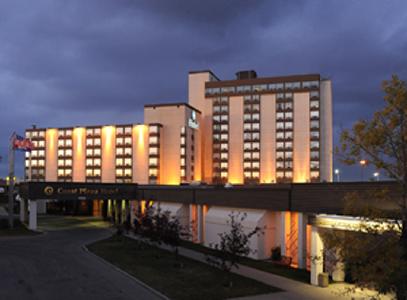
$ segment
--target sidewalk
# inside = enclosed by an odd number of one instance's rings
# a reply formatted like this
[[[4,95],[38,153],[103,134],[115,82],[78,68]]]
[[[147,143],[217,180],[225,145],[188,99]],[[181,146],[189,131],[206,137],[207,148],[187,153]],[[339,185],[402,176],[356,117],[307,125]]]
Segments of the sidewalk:
[[[334,300],[345,299],[367,299],[376,294],[372,291],[362,290],[358,289],[355,293],[344,295],[346,291],[353,287],[351,284],[342,283],[332,284],[327,288],[323,288],[317,287],[297,281],[262,271],[249,267],[243,265],[239,265],[239,268],[231,271],[235,273],[264,283],[273,286],[283,289],[285,292],[281,292],[264,295],[236,298],[233,300],[257,300],[280,299],[285,299],[324,300],[330,299]],[[179,247],[179,254],[192,259],[205,263],[207,263],[205,254],[185,248]],[[134,239],[140,239],[133,234],[126,234],[125,236]],[[162,245],[160,247],[167,250],[171,250],[172,248]],[[393,299],[390,297],[383,297],[380,299]]]

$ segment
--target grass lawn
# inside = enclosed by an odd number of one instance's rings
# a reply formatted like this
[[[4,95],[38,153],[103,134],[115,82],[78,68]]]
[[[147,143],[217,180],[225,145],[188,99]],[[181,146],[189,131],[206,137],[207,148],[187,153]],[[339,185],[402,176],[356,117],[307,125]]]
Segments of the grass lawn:
[[[248,258],[241,258],[240,264],[278,275],[306,283],[310,283],[310,273],[306,270],[293,268],[272,263],[272,262],[261,260],[256,260]],[[216,253],[216,250],[206,247],[200,244],[193,243],[188,241],[182,241],[182,247],[201,252],[207,254],[212,254]]]
[[[97,217],[79,216],[74,216],[52,215],[42,215],[38,217],[38,224],[39,228],[47,230],[58,230],[78,228],[105,228],[110,226],[110,224],[102,219]]]
[[[224,286],[225,278],[225,274],[220,270],[203,263],[181,256],[178,261],[184,265],[182,268],[178,267],[173,253],[147,244],[124,237],[114,236],[110,238],[87,246],[89,250],[134,276],[148,285],[164,294],[172,299],[181,300],[192,299],[196,300],[203,299],[222,299],[268,293],[281,291],[280,289],[234,274],[231,275],[234,286],[230,288]]]

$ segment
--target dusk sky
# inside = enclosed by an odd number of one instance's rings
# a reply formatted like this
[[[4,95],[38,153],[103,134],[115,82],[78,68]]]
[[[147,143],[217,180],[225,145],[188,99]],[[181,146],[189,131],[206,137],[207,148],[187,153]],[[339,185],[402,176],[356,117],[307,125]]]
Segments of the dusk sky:
[[[143,104],[162,102],[187,102],[187,76],[189,71],[211,69],[220,79],[233,79],[236,71],[254,69],[260,77],[310,73],[319,73],[333,81],[335,145],[342,128],[350,127],[355,120],[369,116],[383,105],[382,80],[390,78],[391,74],[398,74],[403,80],[407,80],[407,1],[218,1],[135,1],[113,0],[28,1],[0,0],[0,141],[0,178],[7,175],[8,138],[14,130],[22,135],[33,123],[40,127],[129,123],[142,123]],[[360,179],[359,169],[340,166],[343,179]],[[23,177],[23,153],[18,153],[17,176]]]

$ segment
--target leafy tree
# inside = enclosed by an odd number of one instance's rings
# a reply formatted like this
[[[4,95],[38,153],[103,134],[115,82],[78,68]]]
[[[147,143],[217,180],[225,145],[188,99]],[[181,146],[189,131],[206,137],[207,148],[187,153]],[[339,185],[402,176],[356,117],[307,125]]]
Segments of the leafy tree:
[[[230,227],[230,232],[219,233],[220,242],[210,246],[216,250],[212,256],[207,255],[207,261],[211,264],[216,266],[223,270],[226,274],[227,284],[230,288],[234,285],[231,279],[231,271],[233,267],[238,268],[238,263],[242,257],[246,257],[253,252],[250,247],[250,239],[253,235],[261,233],[261,229],[257,227],[248,233],[245,232],[242,223],[246,218],[248,214],[234,213],[230,213],[227,223]]]
[[[393,76],[391,80],[383,82],[384,98],[385,104],[384,108],[376,112],[370,120],[361,120],[355,123],[351,130],[344,130],[341,135],[341,147],[336,149],[343,163],[350,165],[357,164],[360,160],[364,159],[386,174],[388,178],[397,182],[401,197],[397,199],[398,209],[397,213],[391,216],[398,222],[388,223],[389,218],[388,213],[372,206],[362,206],[357,199],[369,197],[382,202],[392,201],[389,191],[384,190],[376,192],[371,192],[367,195],[351,194],[347,196],[345,212],[364,216],[359,232],[345,232],[328,235],[324,238],[330,246],[340,248],[340,255],[347,265],[348,270],[356,284],[363,287],[374,287],[381,293],[394,292],[398,299],[407,299],[407,89],[406,82],[400,80],[397,76]]]
[[[178,218],[174,216],[168,211],[163,212],[160,208],[156,208],[151,205],[147,205],[144,214],[139,213],[136,217],[135,227],[136,233],[141,234],[142,236],[159,245],[163,244],[173,248],[176,260],[179,261],[179,247],[182,239],[187,239],[189,236],[189,229],[181,224]]]

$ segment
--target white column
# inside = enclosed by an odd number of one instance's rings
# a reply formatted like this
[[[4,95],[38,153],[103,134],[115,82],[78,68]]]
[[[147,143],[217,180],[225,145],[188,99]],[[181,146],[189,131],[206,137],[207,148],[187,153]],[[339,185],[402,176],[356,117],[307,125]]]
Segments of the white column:
[[[286,230],[286,226],[289,226],[289,224],[286,224],[286,220],[285,216],[286,212],[282,211],[280,214],[280,236],[281,246],[280,244],[281,250],[281,254],[282,256],[286,256],[286,233],[285,235]]]
[[[19,212],[20,216],[20,220],[23,224],[26,221],[25,216],[26,218],[25,209],[25,200],[22,198],[20,198],[20,210]]]
[[[189,226],[191,226],[191,234],[190,238],[192,242],[199,242],[198,237],[197,229],[198,225],[197,222],[197,218],[195,218],[195,213],[196,205],[192,204],[189,204],[189,218],[188,223],[189,221]]]
[[[198,243],[203,243],[204,241],[203,230],[204,226],[203,221],[204,223],[203,216],[203,209],[202,205],[197,205],[197,227]]]
[[[32,199],[29,203],[29,229],[32,230],[37,230],[37,201],[32,201]]]
[[[306,267],[306,248],[307,242],[306,238],[307,236],[306,227],[307,223],[306,221],[306,217],[303,213],[297,212],[298,218],[298,268],[303,269],[307,268]]]
[[[311,233],[311,277],[310,275],[312,285],[318,285],[318,275],[323,272],[323,243],[317,228],[316,226],[312,226]]]
[[[336,251],[335,256],[336,259],[338,259],[333,269],[332,276],[332,280],[335,282],[343,282],[345,279],[345,266],[341,259],[339,251]]]

